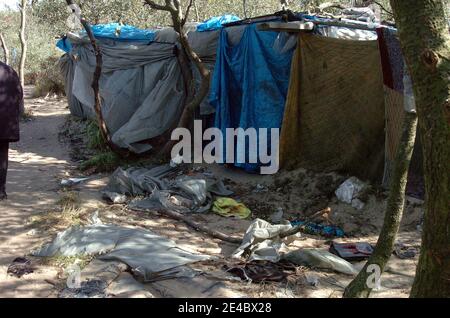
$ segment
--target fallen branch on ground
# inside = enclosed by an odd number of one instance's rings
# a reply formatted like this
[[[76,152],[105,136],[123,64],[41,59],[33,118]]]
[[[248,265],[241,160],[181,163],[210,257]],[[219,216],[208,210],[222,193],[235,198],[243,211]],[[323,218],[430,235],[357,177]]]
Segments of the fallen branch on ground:
[[[195,221],[192,220],[186,216],[180,213],[174,211],[164,210],[162,209],[157,211],[158,213],[175,220],[184,222],[185,223],[196,230],[204,233],[210,235],[210,236],[221,240],[227,242],[235,244],[239,244],[242,242],[242,238],[237,238],[212,229]],[[134,211],[142,212],[142,210],[137,209]]]

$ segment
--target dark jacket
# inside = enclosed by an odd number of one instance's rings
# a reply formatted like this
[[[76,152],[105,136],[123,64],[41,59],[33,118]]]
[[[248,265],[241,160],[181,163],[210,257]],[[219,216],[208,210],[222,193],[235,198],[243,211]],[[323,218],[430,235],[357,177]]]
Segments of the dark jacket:
[[[16,72],[10,67],[0,61],[0,141],[14,142],[20,140],[19,131],[19,121],[20,107],[23,100],[23,93],[19,78]]]

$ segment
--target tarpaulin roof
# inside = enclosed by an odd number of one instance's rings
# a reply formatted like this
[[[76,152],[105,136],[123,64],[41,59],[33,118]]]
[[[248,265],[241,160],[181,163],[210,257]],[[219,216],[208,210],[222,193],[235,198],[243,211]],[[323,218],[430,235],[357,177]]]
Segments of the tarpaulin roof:
[[[221,16],[213,17],[203,22],[197,26],[197,31],[201,32],[208,31],[217,30],[221,28],[225,24],[237,21],[241,20],[240,19],[239,17],[232,15],[225,15]]]
[[[110,39],[118,41],[143,42],[150,42],[154,41],[155,35],[155,31],[149,30],[140,29],[136,27],[129,25],[124,25],[117,23],[109,23],[107,24],[100,24],[91,26],[93,33],[96,38],[103,39]],[[62,39],[58,40],[56,46],[62,50],[66,52],[70,52],[72,48],[70,41],[65,37]],[[87,33],[83,30],[80,35],[84,35]]]

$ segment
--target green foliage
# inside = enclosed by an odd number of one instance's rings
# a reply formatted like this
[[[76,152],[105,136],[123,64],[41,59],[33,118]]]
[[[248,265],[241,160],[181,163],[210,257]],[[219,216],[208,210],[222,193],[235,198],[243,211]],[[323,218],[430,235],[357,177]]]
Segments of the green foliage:
[[[39,77],[42,95],[60,89],[61,82],[55,82],[50,79],[55,78],[54,64],[50,63],[51,59],[61,56],[62,52],[55,47],[56,40],[69,31],[66,21],[70,14],[65,0],[34,0],[29,7],[26,35],[28,40],[28,56],[25,68],[25,76],[27,84],[36,84]],[[170,25],[171,21],[168,13],[154,10],[145,5],[143,0],[75,0],[81,9],[84,16],[92,24],[115,22],[134,25],[141,28],[152,28]],[[226,14],[234,14],[242,18],[245,17],[243,0],[195,0],[188,21],[202,21],[214,16]],[[18,69],[20,57],[20,43],[18,35],[20,23],[20,11],[8,10],[0,11],[1,31],[4,35],[11,52],[12,67]],[[251,17],[269,14],[281,10],[280,0],[245,0],[247,17]],[[291,11],[305,11],[312,10],[327,0],[298,0],[289,2]],[[350,5],[354,0],[334,0],[345,5]],[[379,0],[386,8],[390,11],[389,0]],[[182,0],[182,5],[186,8],[188,0]],[[0,59],[3,59],[3,53],[0,49]],[[364,0],[357,0],[359,4]]]
[[[44,96],[48,94],[52,94],[63,95],[65,92],[64,82],[62,76],[59,71],[59,67],[57,65],[59,58],[56,56],[50,56],[40,63],[39,70],[35,73],[28,73],[28,82],[36,84],[34,92],[35,97]]]
[[[95,155],[91,158],[83,162],[80,166],[80,170],[84,171],[92,169],[96,172],[111,172],[124,163],[120,157],[116,154],[110,151],[102,152]]]
[[[86,128],[86,133],[88,140],[88,146],[93,150],[101,151],[105,151],[108,149],[106,143],[105,139],[103,137],[96,121],[92,120],[90,120],[87,125]]]

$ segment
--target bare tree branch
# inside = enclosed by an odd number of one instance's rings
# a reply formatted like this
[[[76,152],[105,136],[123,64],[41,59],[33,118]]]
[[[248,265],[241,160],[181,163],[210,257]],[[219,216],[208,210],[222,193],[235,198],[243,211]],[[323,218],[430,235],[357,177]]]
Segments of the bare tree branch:
[[[103,57],[100,48],[97,43],[91,27],[87,20],[82,16],[80,16],[80,21],[84,28],[92,46],[94,50],[94,54],[96,58],[96,65],[95,69],[92,83],[91,87],[93,88],[95,100],[95,104],[94,106],[97,117],[98,125],[103,138],[106,142],[107,146],[114,152],[122,156],[130,155],[128,151],[117,146],[113,142],[108,128],[104,119],[101,107],[101,98],[99,86],[99,82],[102,70],[103,61]],[[74,0],[66,0],[67,5],[74,5]]]
[[[9,51],[7,46],[6,41],[2,33],[0,33],[0,43],[4,53],[4,59],[5,63],[9,65]]]
[[[151,8],[170,12],[172,19],[174,30],[178,33],[180,42],[183,49],[182,53],[188,56],[191,62],[193,62],[201,77],[201,83],[200,88],[196,92],[192,80],[192,70],[188,67],[184,67],[184,63],[180,63],[184,74],[187,95],[186,100],[186,104],[178,124],[178,127],[189,128],[192,122],[195,110],[201,103],[207,95],[209,90],[210,76],[211,76],[210,72],[203,63],[200,57],[195,52],[190,45],[187,36],[184,31],[184,25],[188,19],[188,15],[194,1],[190,0],[184,18],[179,0],[165,0],[165,5],[159,4],[151,0],[144,0]],[[170,139],[163,148],[160,154],[163,157],[168,157],[175,142]],[[180,60],[184,60],[182,57]]]
[[[151,0],[145,0],[145,4],[149,5],[152,9],[156,10],[165,11],[169,11],[170,13],[170,8],[166,5],[162,5],[155,2]]]
[[[191,9],[193,4],[194,0],[190,0],[190,1],[185,12],[184,16],[182,20],[182,25],[183,27],[186,23]]]

